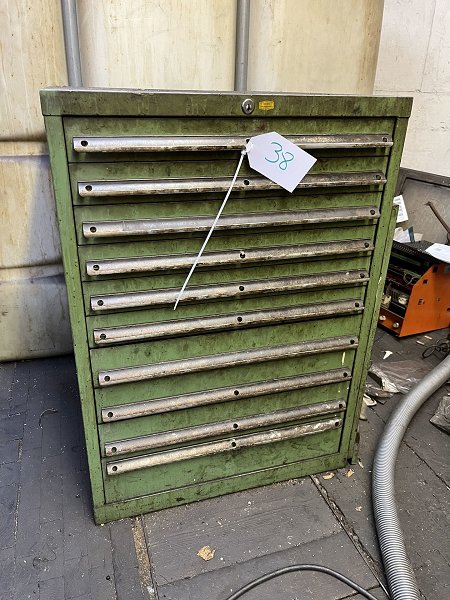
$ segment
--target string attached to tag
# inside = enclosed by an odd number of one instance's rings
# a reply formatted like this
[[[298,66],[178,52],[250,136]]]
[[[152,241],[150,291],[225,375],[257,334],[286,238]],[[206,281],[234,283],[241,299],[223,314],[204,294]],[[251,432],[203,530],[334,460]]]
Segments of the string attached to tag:
[[[244,158],[247,153],[247,149],[243,149],[235,172],[231,182],[230,186],[215,218],[203,244],[197,256],[196,257],[181,289],[177,296],[174,306],[175,311],[180,300],[197,265],[209,240],[225,207],[234,186],[242,164]]]

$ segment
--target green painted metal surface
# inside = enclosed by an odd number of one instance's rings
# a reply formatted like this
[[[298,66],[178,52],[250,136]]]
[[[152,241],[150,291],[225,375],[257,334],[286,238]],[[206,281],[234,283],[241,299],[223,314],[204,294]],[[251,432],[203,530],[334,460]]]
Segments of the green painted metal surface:
[[[255,111],[250,117],[241,112],[242,94],[152,92],[148,91],[47,89],[40,93],[47,130],[67,287],[96,522],[102,522],[341,466],[354,454],[359,412],[395,219],[392,201],[411,102],[408,98],[373,98],[255,94]],[[140,136],[179,137],[195,141],[195,136],[249,136],[270,131],[288,135],[335,136],[384,136],[385,146],[325,147],[319,141],[307,150],[318,159],[312,171],[312,186],[293,191],[252,189],[253,171],[244,163],[240,176],[249,178],[248,189],[233,193],[224,213],[235,224],[215,232],[207,248],[208,258],[194,273],[185,299],[174,313],[173,300],[186,275],[206,233],[188,225],[193,219],[214,217],[225,193],[197,191],[194,184],[188,193],[133,193],[99,196],[84,194],[98,182],[135,182],[232,179],[239,154],[236,150],[199,149],[131,151],[121,139]],[[115,152],[82,152],[88,141],[73,142],[90,136],[115,141]],[[357,173],[367,178],[365,183],[341,186],[338,178]],[[274,110],[259,110],[259,100],[274,99]],[[313,182],[315,174],[329,178],[327,186]],[[306,411],[285,422],[285,411]],[[335,401],[340,407],[330,413],[322,408]],[[357,212],[364,207],[375,211],[365,216]],[[253,225],[240,225],[251,214]],[[229,431],[221,424],[236,421]],[[379,173],[380,182],[369,182]]]

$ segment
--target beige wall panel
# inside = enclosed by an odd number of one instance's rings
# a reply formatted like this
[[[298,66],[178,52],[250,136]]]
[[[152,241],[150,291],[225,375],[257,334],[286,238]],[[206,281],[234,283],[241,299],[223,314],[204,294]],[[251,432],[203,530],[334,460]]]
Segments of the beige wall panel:
[[[282,91],[318,93],[372,94],[383,10],[383,0],[294,0],[251,0],[251,11],[249,62],[249,89],[265,91]]]
[[[67,81],[60,0],[3,0],[0,4],[0,57],[2,68],[0,72],[0,338],[0,360],[11,360],[67,352],[70,348],[70,332],[68,324],[66,294],[60,262],[59,238],[52,195],[43,121],[40,108],[39,89],[51,85],[65,85]]]
[[[67,353],[73,351],[69,323],[66,290],[63,275],[57,271],[62,271],[62,267],[44,267],[14,270],[0,270],[0,361],[13,360]]]
[[[40,265],[60,261],[59,235],[57,227],[54,202],[51,185],[48,157],[36,155],[0,156],[0,269],[24,266]]]
[[[436,0],[436,8],[429,43],[428,54],[424,72],[424,76],[422,86],[422,91],[427,92],[441,92],[450,94],[450,4],[449,0]]]
[[[414,96],[413,110],[409,122],[402,162],[403,167],[445,176],[450,176],[450,4],[448,0],[386,0],[385,6],[375,87],[375,94],[394,94]]]
[[[409,124],[402,161],[402,166],[408,168],[440,175],[450,176],[450,94],[426,94],[416,93],[414,97],[413,109]]]
[[[386,0],[385,4],[375,85],[375,89],[379,90],[400,91],[413,91],[421,89],[435,7],[435,0]]]
[[[48,149],[47,142],[43,140],[32,141],[12,140],[5,141],[0,139],[0,157],[13,156],[23,156],[48,155]]]
[[[78,7],[81,54],[84,86],[98,86],[179,89],[204,89],[233,90],[236,0],[134,0],[128,3],[121,0],[78,0]]]
[[[0,112],[0,139],[44,139],[44,129],[38,94],[40,88],[50,85],[66,85],[67,79],[65,61],[60,4],[60,0],[35,0],[26,2],[22,0],[1,0],[0,5],[0,58],[2,67],[0,71],[0,96],[2,106]]]

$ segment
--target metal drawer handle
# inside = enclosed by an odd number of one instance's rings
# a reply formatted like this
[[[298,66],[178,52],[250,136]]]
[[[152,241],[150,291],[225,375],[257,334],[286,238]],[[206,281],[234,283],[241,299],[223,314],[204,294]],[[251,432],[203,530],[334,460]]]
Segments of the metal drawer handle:
[[[78,183],[78,192],[80,197],[96,197],[127,196],[198,193],[211,193],[226,192],[230,184],[230,178],[217,178],[177,179],[150,180],[94,181]],[[327,173],[306,175],[302,181],[298,184],[297,189],[310,188],[316,188],[343,187],[383,185],[386,181],[385,175],[381,172],[370,172]],[[246,178],[238,177],[232,191],[237,192],[250,190],[281,190],[280,186],[266,178],[260,177]]]
[[[259,263],[298,260],[359,253],[373,251],[373,241],[366,239],[323,242],[315,244],[302,244],[287,246],[280,246],[250,249],[245,251],[225,251],[204,253],[202,257],[201,268],[215,268],[230,265],[240,264],[244,258],[247,263]],[[150,257],[138,257],[92,260],[86,261],[86,275],[91,276],[103,276],[127,273],[134,273],[178,270],[190,267],[196,255],[190,254],[181,254]]]
[[[352,222],[366,220],[376,220],[381,215],[376,207],[367,206],[347,208],[336,208],[316,210],[291,211],[267,213],[253,213],[222,216],[214,230],[223,230],[258,229],[272,227],[277,227],[326,223]],[[180,233],[196,233],[208,231],[213,221],[213,217],[189,217],[191,218],[167,219],[150,219],[84,222],[82,226],[83,236],[88,239],[111,237],[161,235],[166,235]]]
[[[89,136],[85,137],[72,137],[73,148],[76,153],[117,153],[140,152],[215,151],[239,151],[244,147],[249,136],[124,136],[110,137]],[[389,147],[393,146],[392,137],[387,134],[341,134],[339,135],[310,135],[286,136],[291,142],[305,149],[352,148],[368,148]]]

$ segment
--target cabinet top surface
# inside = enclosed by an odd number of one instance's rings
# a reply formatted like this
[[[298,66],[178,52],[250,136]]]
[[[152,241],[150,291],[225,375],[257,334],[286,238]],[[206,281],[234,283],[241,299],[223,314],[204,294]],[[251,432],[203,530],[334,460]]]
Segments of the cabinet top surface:
[[[40,91],[42,111],[45,116],[123,116],[146,117],[168,116],[199,117],[215,116],[253,118],[289,117],[407,117],[411,114],[412,98],[403,97],[285,94],[269,92],[218,92],[88,88],[52,87]],[[255,109],[249,114],[245,114],[241,106],[246,99],[252,99]]]

